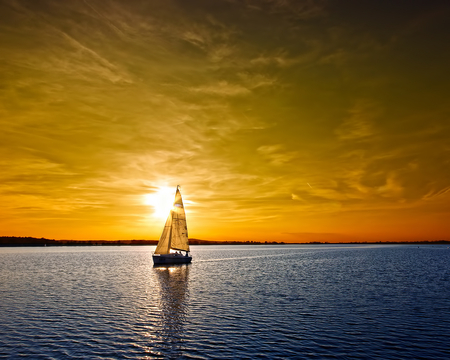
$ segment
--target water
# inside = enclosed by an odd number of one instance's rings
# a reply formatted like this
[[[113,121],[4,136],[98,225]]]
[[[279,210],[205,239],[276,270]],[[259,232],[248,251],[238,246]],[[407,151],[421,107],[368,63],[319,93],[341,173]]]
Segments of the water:
[[[107,359],[183,358],[188,359],[360,358],[397,359],[401,358],[450,359],[450,249],[446,246],[387,246],[270,245],[264,246],[193,246],[193,264],[167,268],[153,268],[151,258],[152,247],[82,247],[0,248],[0,358],[68,359],[72,358]]]

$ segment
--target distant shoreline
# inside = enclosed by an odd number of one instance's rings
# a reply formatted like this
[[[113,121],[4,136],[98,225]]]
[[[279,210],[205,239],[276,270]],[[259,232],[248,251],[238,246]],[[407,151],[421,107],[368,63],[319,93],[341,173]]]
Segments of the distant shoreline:
[[[59,240],[42,238],[26,237],[18,237],[0,236],[0,247],[18,247],[41,246],[118,246],[157,245],[158,240]],[[450,240],[420,241],[389,241],[367,242],[306,242],[302,243],[298,242],[295,243],[259,241],[215,241],[195,239],[189,239],[190,245],[295,245],[324,245],[347,244],[370,245],[378,244],[397,245],[401,244],[418,245],[435,245],[450,244]]]

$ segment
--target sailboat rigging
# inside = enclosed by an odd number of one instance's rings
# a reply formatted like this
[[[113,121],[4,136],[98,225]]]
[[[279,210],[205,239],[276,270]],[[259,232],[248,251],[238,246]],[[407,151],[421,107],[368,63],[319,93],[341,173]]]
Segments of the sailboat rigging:
[[[185,212],[179,184],[176,191],[174,203],[167,219],[162,233],[154,253],[153,258],[154,265],[168,264],[191,263],[192,258],[189,254],[190,249],[189,246],[187,225]],[[185,251],[184,255],[180,252]]]

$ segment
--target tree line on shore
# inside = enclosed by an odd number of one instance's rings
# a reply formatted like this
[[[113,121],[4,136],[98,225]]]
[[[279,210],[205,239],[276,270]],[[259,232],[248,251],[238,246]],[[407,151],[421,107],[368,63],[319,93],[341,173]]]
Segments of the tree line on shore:
[[[99,246],[142,245],[157,245],[158,240],[101,240],[59,240],[42,238],[28,237],[20,237],[0,236],[0,246],[6,247],[25,246]],[[263,244],[284,244],[279,242],[275,242],[237,241],[215,241],[195,239],[189,239],[190,245],[218,245]]]
[[[30,237],[0,236],[0,246],[5,247],[32,246],[105,246],[138,245],[156,245],[159,240],[72,240],[60,240],[41,238]],[[282,244],[292,244],[294,243],[259,241],[217,241],[194,239],[189,239],[190,245],[259,245]],[[367,242],[345,242],[335,243],[321,242],[297,243],[298,244],[381,244],[415,244],[419,245],[444,244],[450,244],[450,240],[437,240],[435,241],[416,241],[412,242],[404,241],[389,241]]]

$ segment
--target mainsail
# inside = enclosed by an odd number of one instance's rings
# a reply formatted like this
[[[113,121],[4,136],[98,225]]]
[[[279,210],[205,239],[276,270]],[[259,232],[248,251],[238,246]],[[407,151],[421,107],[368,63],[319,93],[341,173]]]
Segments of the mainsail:
[[[155,250],[155,254],[169,254],[170,250],[189,251],[189,247],[186,217],[182,199],[178,186],[177,189],[173,206],[167,219],[161,236]]]

